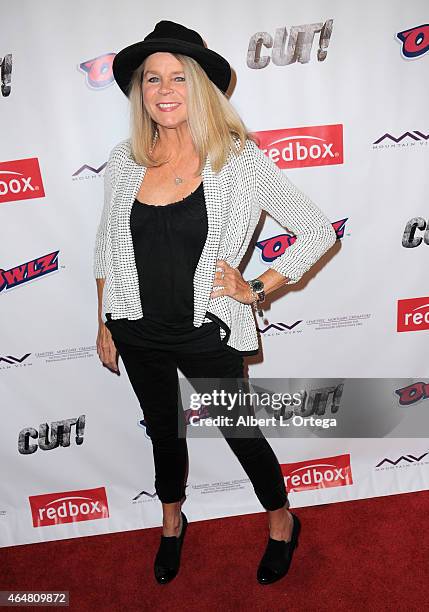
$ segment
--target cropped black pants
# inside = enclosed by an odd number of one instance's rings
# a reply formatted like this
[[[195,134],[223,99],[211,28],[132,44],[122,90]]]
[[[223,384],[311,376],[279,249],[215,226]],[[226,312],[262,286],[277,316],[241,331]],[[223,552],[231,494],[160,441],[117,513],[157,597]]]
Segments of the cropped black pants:
[[[198,378],[203,379],[243,378],[243,356],[222,346],[215,350],[208,352],[188,353],[170,350],[160,350],[129,345],[115,340],[115,344],[142,410],[152,444],[155,470],[155,490],[161,502],[170,503],[184,499],[188,460],[186,436],[178,432],[185,431],[183,410],[181,406],[177,367],[198,393]],[[251,437],[231,436],[231,428],[219,426],[220,431],[251,481],[256,495],[265,510],[275,510],[284,506],[287,501],[287,494],[281,469],[275,453],[258,427],[251,428]]]

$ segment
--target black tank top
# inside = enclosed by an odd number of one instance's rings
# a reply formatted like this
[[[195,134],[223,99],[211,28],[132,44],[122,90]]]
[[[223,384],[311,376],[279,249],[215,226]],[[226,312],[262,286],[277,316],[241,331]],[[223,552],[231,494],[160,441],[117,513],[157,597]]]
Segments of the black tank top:
[[[106,313],[107,324],[114,340],[143,347],[187,351],[210,351],[222,347],[218,322],[203,323],[199,328],[193,326],[194,302],[193,279],[196,267],[206,240],[208,228],[207,215],[202,182],[197,189],[180,201],[160,206],[143,203],[135,199],[130,216],[130,228],[132,236],[143,314],[143,318],[137,320],[119,319],[111,320],[111,313]],[[212,317],[211,313],[205,313]]]

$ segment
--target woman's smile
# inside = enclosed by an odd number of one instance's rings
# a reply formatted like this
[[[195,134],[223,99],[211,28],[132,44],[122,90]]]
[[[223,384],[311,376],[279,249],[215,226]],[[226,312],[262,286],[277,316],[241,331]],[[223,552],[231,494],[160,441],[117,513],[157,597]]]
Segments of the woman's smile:
[[[163,112],[169,112],[174,110],[178,108],[179,105],[180,107],[180,103],[159,103],[155,105]]]

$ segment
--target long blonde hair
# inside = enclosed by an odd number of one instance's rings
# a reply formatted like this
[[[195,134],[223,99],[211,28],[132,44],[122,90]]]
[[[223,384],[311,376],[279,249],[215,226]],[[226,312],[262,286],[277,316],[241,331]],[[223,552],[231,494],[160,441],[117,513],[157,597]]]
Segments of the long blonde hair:
[[[195,148],[198,153],[200,162],[197,174],[201,173],[208,154],[213,172],[219,172],[232,152],[238,155],[244,148],[246,139],[256,140],[248,130],[239,115],[223,92],[212,82],[196,60],[186,55],[172,53],[182,63],[187,87],[188,126]],[[145,107],[143,102],[142,79],[145,61],[135,70],[131,81],[129,97],[130,103],[130,135],[131,151],[136,163],[148,167],[161,166],[168,158],[156,161],[151,155],[151,150],[157,135],[157,127]]]

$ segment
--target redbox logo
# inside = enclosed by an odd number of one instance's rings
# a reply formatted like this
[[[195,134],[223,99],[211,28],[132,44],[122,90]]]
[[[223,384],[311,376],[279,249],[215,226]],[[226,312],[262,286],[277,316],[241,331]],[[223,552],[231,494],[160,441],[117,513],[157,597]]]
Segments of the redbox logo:
[[[343,164],[343,124],[334,125],[305,127],[288,129],[263,131],[255,133],[259,139],[259,148],[276,163],[280,169],[300,167]]]
[[[429,329],[429,297],[421,297],[409,299],[398,300],[397,325],[397,331],[400,332],[425,330]]]
[[[27,158],[29,159],[15,160],[4,162],[0,162],[0,203],[28,199],[45,197],[45,194],[39,164],[37,158]]]
[[[353,484],[350,460],[350,454],[345,454],[337,456],[314,460],[310,460],[289,464],[282,464],[281,467],[285,480],[286,487],[288,491],[297,492],[307,490],[350,485]]]
[[[106,518],[109,517],[108,505],[105,488],[100,486],[99,488],[76,491],[72,491],[39,495],[29,497],[34,527],[50,526],[65,523]]]

